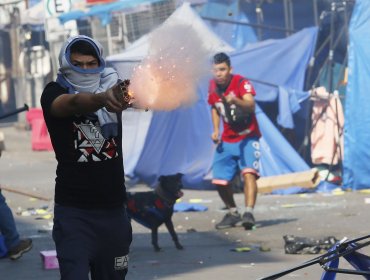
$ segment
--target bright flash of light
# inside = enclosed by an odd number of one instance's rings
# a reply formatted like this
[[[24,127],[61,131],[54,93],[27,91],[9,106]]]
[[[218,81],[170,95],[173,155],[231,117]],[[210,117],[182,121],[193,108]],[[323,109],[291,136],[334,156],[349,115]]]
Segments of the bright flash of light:
[[[182,106],[189,106],[197,100],[197,82],[205,75],[209,73],[208,51],[203,45],[203,41],[195,31],[189,25],[177,23],[169,26],[163,26],[154,31],[149,41],[149,54],[134,70],[131,80],[130,91],[134,93],[135,101],[135,107],[142,108],[148,108],[152,110],[172,110]]]

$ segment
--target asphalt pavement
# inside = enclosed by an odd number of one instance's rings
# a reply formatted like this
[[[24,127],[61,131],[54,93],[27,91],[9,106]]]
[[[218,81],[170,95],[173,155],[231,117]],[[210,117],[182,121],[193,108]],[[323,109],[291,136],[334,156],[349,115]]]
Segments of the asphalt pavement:
[[[216,191],[185,190],[182,202],[197,203],[207,207],[207,211],[177,212],[173,216],[174,223],[184,250],[176,250],[164,225],[159,229],[159,243],[163,250],[155,253],[151,246],[149,230],[133,222],[134,239],[131,247],[128,280],[175,279],[183,280],[206,279],[220,280],[225,279],[241,280],[246,279],[258,279],[301,264],[321,255],[294,255],[285,253],[283,235],[290,235],[320,239],[327,236],[333,236],[339,239],[346,237],[350,239],[368,235],[370,230],[369,222],[370,192],[343,192],[299,194],[293,195],[259,195],[254,213],[258,224],[254,230],[246,231],[241,227],[217,231],[213,225],[223,217],[222,205]],[[44,269],[40,251],[54,250],[54,245],[51,237],[54,182],[56,162],[52,151],[32,151],[31,146],[31,130],[21,125],[8,124],[0,126],[0,130],[5,134],[5,150],[0,160],[0,185],[14,214],[20,234],[33,238],[33,249],[16,262],[5,258],[0,260],[0,280],[36,279],[41,280],[59,279],[58,269]],[[324,270],[318,264],[294,271],[278,279],[320,279]],[[336,279],[364,279],[360,275],[338,274]],[[137,191],[148,190],[145,185],[136,185],[129,189]],[[340,263],[340,268],[353,268],[342,257]],[[236,202],[241,206],[243,194],[235,194]],[[370,251],[366,246],[362,251],[369,256]]]

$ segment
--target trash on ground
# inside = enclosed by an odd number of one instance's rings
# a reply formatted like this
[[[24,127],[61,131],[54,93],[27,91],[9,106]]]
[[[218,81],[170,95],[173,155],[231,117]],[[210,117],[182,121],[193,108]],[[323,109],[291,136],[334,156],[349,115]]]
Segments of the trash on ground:
[[[43,263],[43,268],[48,270],[51,269],[58,269],[59,267],[59,265],[56,252],[55,250],[49,250],[45,251],[40,251],[41,258]]]
[[[43,206],[39,208],[35,208],[31,207],[32,208],[27,208],[26,210],[22,210],[20,207],[16,213],[16,214],[22,216],[29,216],[40,215],[44,215],[48,214],[52,212],[52,210],[50,210],[48,206]]]
[[[47,214],[36,218],[34,219],[41,220],[48,220],[53,218],[53,215],[51,214]]]
[[[209,208],[200,204],[195,203],[191,203],[179,202],[181,203],[176,203],[174,206],[174,212],[181,212],[198,211],[207,211],[208,209]]]
[[[321,239],[310,238],[306,237],[299,237],[292,235],[286,235],[282,237],[284,238],[285,244],[284,248],[286,254],[320,254],[325,252],[331,248],[338,241],[335,237],[331,236],[325,237]]]
[[[261,245],[259,248],[260,251],[263,252],[267,252],[271,251],[271,248],[265,245]]]
[[[189,199],[189,202],[192,203],[212,203],[212,200],[210,199],[204,199],[192,198],[194,199]]]
[[[231,251],[236,252],[248,252],[252,250],[250,247],[238,247],[236,248],[230,249]]]

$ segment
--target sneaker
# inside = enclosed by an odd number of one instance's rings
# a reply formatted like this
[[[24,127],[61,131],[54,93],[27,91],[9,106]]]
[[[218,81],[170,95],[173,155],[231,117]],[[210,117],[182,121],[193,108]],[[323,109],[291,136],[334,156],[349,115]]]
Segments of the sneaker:
[[[8,255],[11,260],[16,260],[20,258],[23,254],[31,250],[32,246],[32,240],[28,238],[26,239],[21,239],[18,245],[13,248],[10,251],[9,249]]]
[[[230,213],[227,213],[222,220],[222,221],[215,225],[216,229],[223,229],[238,226],[236,225],[240,225],[241,219],[241,217],[239,213],[234,214]]]
[[[245,212],[242,217],[242,225],[246,230],[250,230],[254,227],[255,223],[255,220],[253,214],[249,212]]]

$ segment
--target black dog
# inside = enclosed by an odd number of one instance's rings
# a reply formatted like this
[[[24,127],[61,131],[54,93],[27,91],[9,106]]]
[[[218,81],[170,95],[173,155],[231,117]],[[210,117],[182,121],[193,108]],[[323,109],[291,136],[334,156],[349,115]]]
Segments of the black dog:
[[[155,251],[160,251],[161,249],[158,245],[158,229],[160,225],[165,224],[174,242],[177,249],[183,249],[183,246],[179,242],[172,220],[172,216],[174,211],[174,205],[177,199],[181,197],[183,194],[181,190],[183,186],[181,180],[182,174],[179,173],[175,175],[163,176],[159,177],[159,183],[154,191],[142,192],[135,192],[137,193],[129,192],[127,194],[127,209],[129,217],[133,219],[137,222],[151,230],[152,243]]]

